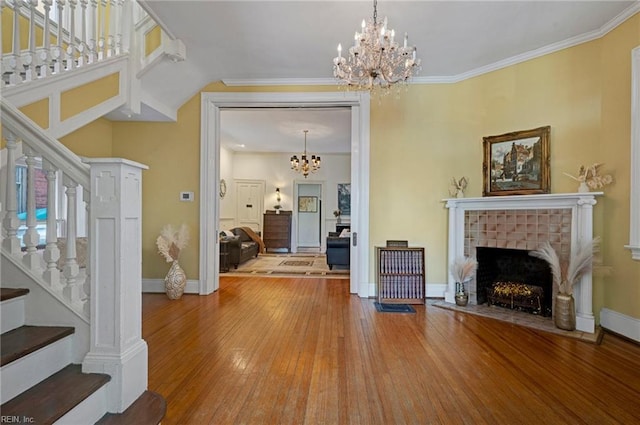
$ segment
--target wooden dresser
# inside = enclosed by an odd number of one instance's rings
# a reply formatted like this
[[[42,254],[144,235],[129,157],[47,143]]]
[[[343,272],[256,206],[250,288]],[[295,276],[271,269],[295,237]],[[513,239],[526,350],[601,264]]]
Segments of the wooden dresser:
[[[263,240],[266,250],[273,249],[278,249],[286,248],[289,253],[291,250],[291,229],[292,211],[282,211],[278,214],[271,210],[267,210],[264,215],[263,224]]]

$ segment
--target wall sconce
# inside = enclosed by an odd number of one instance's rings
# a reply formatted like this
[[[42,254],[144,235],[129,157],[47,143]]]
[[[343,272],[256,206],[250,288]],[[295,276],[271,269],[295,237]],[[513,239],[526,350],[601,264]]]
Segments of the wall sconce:
[[[281,197],[280,190],[279,188],[276,188],[276,198],[278,203],[282,202],[281,201]]]

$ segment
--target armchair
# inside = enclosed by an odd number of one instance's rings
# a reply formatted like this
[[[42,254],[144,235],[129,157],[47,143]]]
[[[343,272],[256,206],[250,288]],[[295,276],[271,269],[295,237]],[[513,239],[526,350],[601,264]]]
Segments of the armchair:
[[[334,265],[350,267],[350,237],[331,236],[331,233],[326,240],[326,251],[327,263],[331,271]]]

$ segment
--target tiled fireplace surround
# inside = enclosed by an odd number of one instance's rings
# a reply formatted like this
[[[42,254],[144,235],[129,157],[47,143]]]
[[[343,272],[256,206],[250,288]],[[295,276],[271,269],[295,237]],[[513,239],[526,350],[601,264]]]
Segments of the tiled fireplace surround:
[[[445,200],[449,213],[449,241],[448,264],[452,263],[454,258],[464,255],[476,257],[476,247],[491,247],[530,250],[537,249],[544,241],[549,241],[561,257],[568,256],[572,249],[579,241],[590,240],[593,236],[592,208],[596,203],[595,197],[602,192],[582,193],[530,195],[474,198],[458,198]],[[574,295],[576,302],[576,330],[595,333],[595,322],[592,310],[592,275],[587,273],[574,288]],[[454,303],[455,282],[450,275],[444,301]],[[476,283],[474,278],[468,285],[471,304],[476,304]]]

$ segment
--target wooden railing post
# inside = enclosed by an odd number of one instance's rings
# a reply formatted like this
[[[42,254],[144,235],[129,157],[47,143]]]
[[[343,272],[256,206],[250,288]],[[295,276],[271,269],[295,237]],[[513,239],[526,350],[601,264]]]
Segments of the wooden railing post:
[[[49,15],[52,3],[52,0],[43,0],[43,6],[45,11],[44,16],[44,20],[42,42],[42,46],[39,52],[38,62],[40,66],[40,71],[39,73],[40,79],[51,75],[51,71],[50,67],[51,63],[51,34],[50,19]]]
[[[63,275],[65,278],[63,293],[68,300],[75,304],[80,305],[83,298],[82,291],[82,283],[77,280],[79,273],[79,265],[77,259],[76,244],[77,222],[77,188],[78,184],[65,176],[63,179],[63,183],[66,188],[67,202],[66,248],[64,265],[63,266]]]
[[[91,296],[90,300],[91,332],[90,350],[83,362],[83,371],[107,373],[111,375],[111,381],[108,387],[108,411],[113,412],[122,412],[147,388],[147,343],[142,339],[141,237],[142,172],[147,166],[126,160],[109,158],[105,159],[84,159],[91,167],[90,229],[91,257]]]

